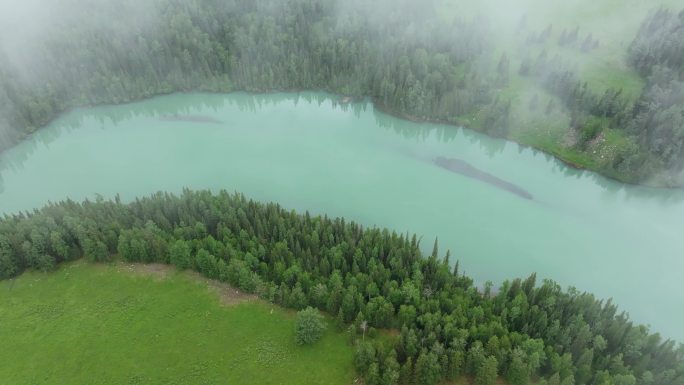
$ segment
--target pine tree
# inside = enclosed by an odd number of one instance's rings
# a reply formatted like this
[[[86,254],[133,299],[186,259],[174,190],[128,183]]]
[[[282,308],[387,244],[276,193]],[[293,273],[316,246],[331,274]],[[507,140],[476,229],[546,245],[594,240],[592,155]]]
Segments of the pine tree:
[[[489,356],[484,360],[476,370],[475,377],[475,385],[493,385],[497,377],[498,373],[498,363],[495,357]]]
[[[512,360],[508,369],[507,378],[509,384],[514,385],[529,385],[529,369],[527,365],[523,361],[521,352],[516,352],[514,351]]]
[[[433,385],[437,385],[441,377],[441,369],[439,365],[437,356],[433,353],[429,353],[425,352],[421,352],[416,362],[414,373],[414,381],[416,384]]]
[[[409,385],[413,384],[414,373],[413,366],[413,361],[412,357],[408,357],[405,363],[401,367],[399,375],[399,383],[402,385]]]
[[[340,309],[335,320],[335,324],[336,328],[338,331],[342,331],[344,330],[346,326],[343,315],[342,310]]]
[[[396,358],[396,351],[391,349],[383,364],[382,377],[381,385],[398,385],[400,377],[400,366]]]

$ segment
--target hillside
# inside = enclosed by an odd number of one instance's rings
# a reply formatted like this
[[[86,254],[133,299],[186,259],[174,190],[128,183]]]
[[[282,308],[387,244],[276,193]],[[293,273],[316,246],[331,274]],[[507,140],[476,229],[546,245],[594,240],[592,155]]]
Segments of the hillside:
[[[511,113],[506,136],[516,141],[553,153],[571,165],[591,169],[622,180],[635,181],[634,176],[620,165],[623,161],[629,162],[629,153],[644,145],[636,130],[625,130],[629,119],[609,122],[605,111],[591,112],[588,121],[578,115],[578,110],[594,108],[573,106],[561,90],[549,83],[549,69],[538,69],[551,64],[556,72],[563,72],[582,87],[582,92],[572,91],[572,98],[590,97],[595,99],[616,96],[614,103],[622,103],[626,109],[643,99],[645,90],[649,85],[648,75],[640,72],[633,63],[634,45],[644,33],[641,29],[646,15],[651,15],[659,9],[680,10],[680,2],[673,0],[645,1],[640,0],[620,1],[591,1],[579,0],[563,2],[556,1],[522,0],[516,1],[488,0],[472,3],[449,0],[442,0],[436,5],[447,22],[469,17],[481,18],[491,25],[494,59],[505,58],[510,80],[500,88],[500,96],[511,102]],[[680,184],[674,181],[648,179],[654,175],[645,170],[635,179],[647,184]],[[673,121],[677,133],[682,131],[681,122]],[[682,62],[675,65],[681,79]],[[492,72],[501,62],[490,62]]]

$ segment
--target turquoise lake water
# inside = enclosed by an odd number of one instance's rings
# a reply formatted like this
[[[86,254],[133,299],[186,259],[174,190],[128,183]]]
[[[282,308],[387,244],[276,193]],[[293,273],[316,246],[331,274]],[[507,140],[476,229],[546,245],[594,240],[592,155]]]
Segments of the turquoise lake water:
[[[456,127],[408,122],[376,111],[369,102],[339,105],[336,97],[319,93],[254,95],[174,94],[127,105],[99,107],[70,112],[16,147],[0,155],[0,212],[13,212],[39,207],[49,201],[119,195],[125,200],[161,190],[179,192],[184,188],[239,191],[257,200],[277,202],[288,208],[350,218],[363,224],[422,234],[425,249],[429,251],[436,236],[442,250],[450,249],[465,271],[480,283],[528,276],[531,272],[615,301],[637,321],[650,324],[653,330],[684,342],[684,291],[679,280],[684,272],[684,191],[652,189],[621,184],[585,171],[577,171],[538,151]],[[432,161],[438,156],[463,160],[474,167],[524,189],[535,197],[532,201],[495,186],[436,166]]]

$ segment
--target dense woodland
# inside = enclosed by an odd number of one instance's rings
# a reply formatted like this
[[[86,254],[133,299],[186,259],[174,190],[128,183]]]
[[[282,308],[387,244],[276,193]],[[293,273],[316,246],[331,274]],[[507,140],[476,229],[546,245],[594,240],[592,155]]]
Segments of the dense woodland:
[[[643,156],[645,162],[661,161],[665,167],[673,168],[683,164],[684,156],[684,10],[677,15],[664,10],[660,10],[653,14],[644,22],[638,35],[629,50],[629,61],[647,80],[647,85],[631,112],[624,128],[637,137],[640,145],[659,157]]]
[[[160,193],[125,205],[119,201],[60,202],[29,213],[7,216],[0,221],[0,279],[12,278],[26,269],[53,270],[59,263],[82,257],[102,263],[118,258],[132,262],[173,264],[180,269],[193,269],[210,278],[225,282],[283,306],[301,310],[311,305],[336,317],[338,327],[349,330],[350,342],[356,345],[355,363],[366,384],[436,384],[442,379],[452,379],[465,375],[473,376],[476,385],[492,385],[497,376],[505,377],[510,385],[545,384],[684,385],[684,347],[650,332],[647,327],[633,324],[615,305],[573,289],[565,291],[553,281],[536,282],[535,276],[506,282],[496,291],[490,284],[479,290],[459,269],[458,263],[451,269],[449,252],[441,254],[436,241],[431,255],[423,256],[416,236],[366,228],[339,218],[315,217],[286,210],[275,204],[256,203],[239,194],[184,191],[180,196]],[[396,339],[372,338],[379,328],[398,330]]]
[[[684,61],[682,54],[684,13],[658,10],[649,15],[629,51],[629,62],[648,83],[636,103],[623,96],[619,88],[596,93],[561,59],[543,52],[514,66],[507,55],[496,52],[487,15],[445,22],[430,1],[398,0],[361,1],[309,0],[209,0],[89,1],[61,0],[54,2],[55,12],[65,9],[74,10],[72,17],[57,18],[44,26],[40,39],[11,39],[0,52],[0,149],[11,146],[64,111],[75,106],[125,102],[164,93],[194,90],[214,91],[323,90],[351,96],[369,96],[385,109],[414,118],[466,125],[493,135],[507,136],[512,124],[510,120],[512,97],[505,91],[512,75],[527,77],[548,91],[555,99],[537,109],[535,99],[530,102],[530,113],[548,114],[559,109],[571,116],[570,130],[578,133],[574,151],[584,151],[607,128],[618,130],[629,139],[616,155],[596,166],[602,173],[633,182],[647,182],[657,175],[656,184],[683,185],[684,145],[683,91]],[[557,40],[558,47],[575,47],[584,52],[592,51],[600,42],[575,30],[563,30]],[[529,36],[526,44],[533,46],[555,38],[552,26]]]

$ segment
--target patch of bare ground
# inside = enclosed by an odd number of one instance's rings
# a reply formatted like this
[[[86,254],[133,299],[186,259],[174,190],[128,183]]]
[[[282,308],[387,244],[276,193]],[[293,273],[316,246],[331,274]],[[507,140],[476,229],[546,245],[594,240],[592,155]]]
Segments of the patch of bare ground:
[[[572,129],[568,129],[570,130],[567,130],[562,140],[562,146],[566,148],[570,148],[574,147],[578,144],[579,140],[579,136],[576,130]]]
[[[254,294],[246,293],[225,283],[207,278],[194,271],[186,271],[182,274],[192,280],[206,285],[209,290],[219,296],[221,305],[230,306],[248,302],[258,301],[259,297]],[[120,263],[117,267],[118,271],[136,275],[151,277],[157,280],[161,280],[167,278],[171,274],[177,270],[173,265],[169,265],[154,263],[150,264],[134,263]]]
[[[189,271],[185,273],[195,281],[205,283],[209,290],[217,294],[222,305],[231,306],[247,302],[254,302],[259,300],[258,296],[254,294],[246,293],[225,283],[207,278],[196,272],[192,271]]]
[[[601,132],[593,139],[588,142],[588,146],[590,147],[594,147],[598,146],[604,142],[605,140],[605,136],[603,132]]]

